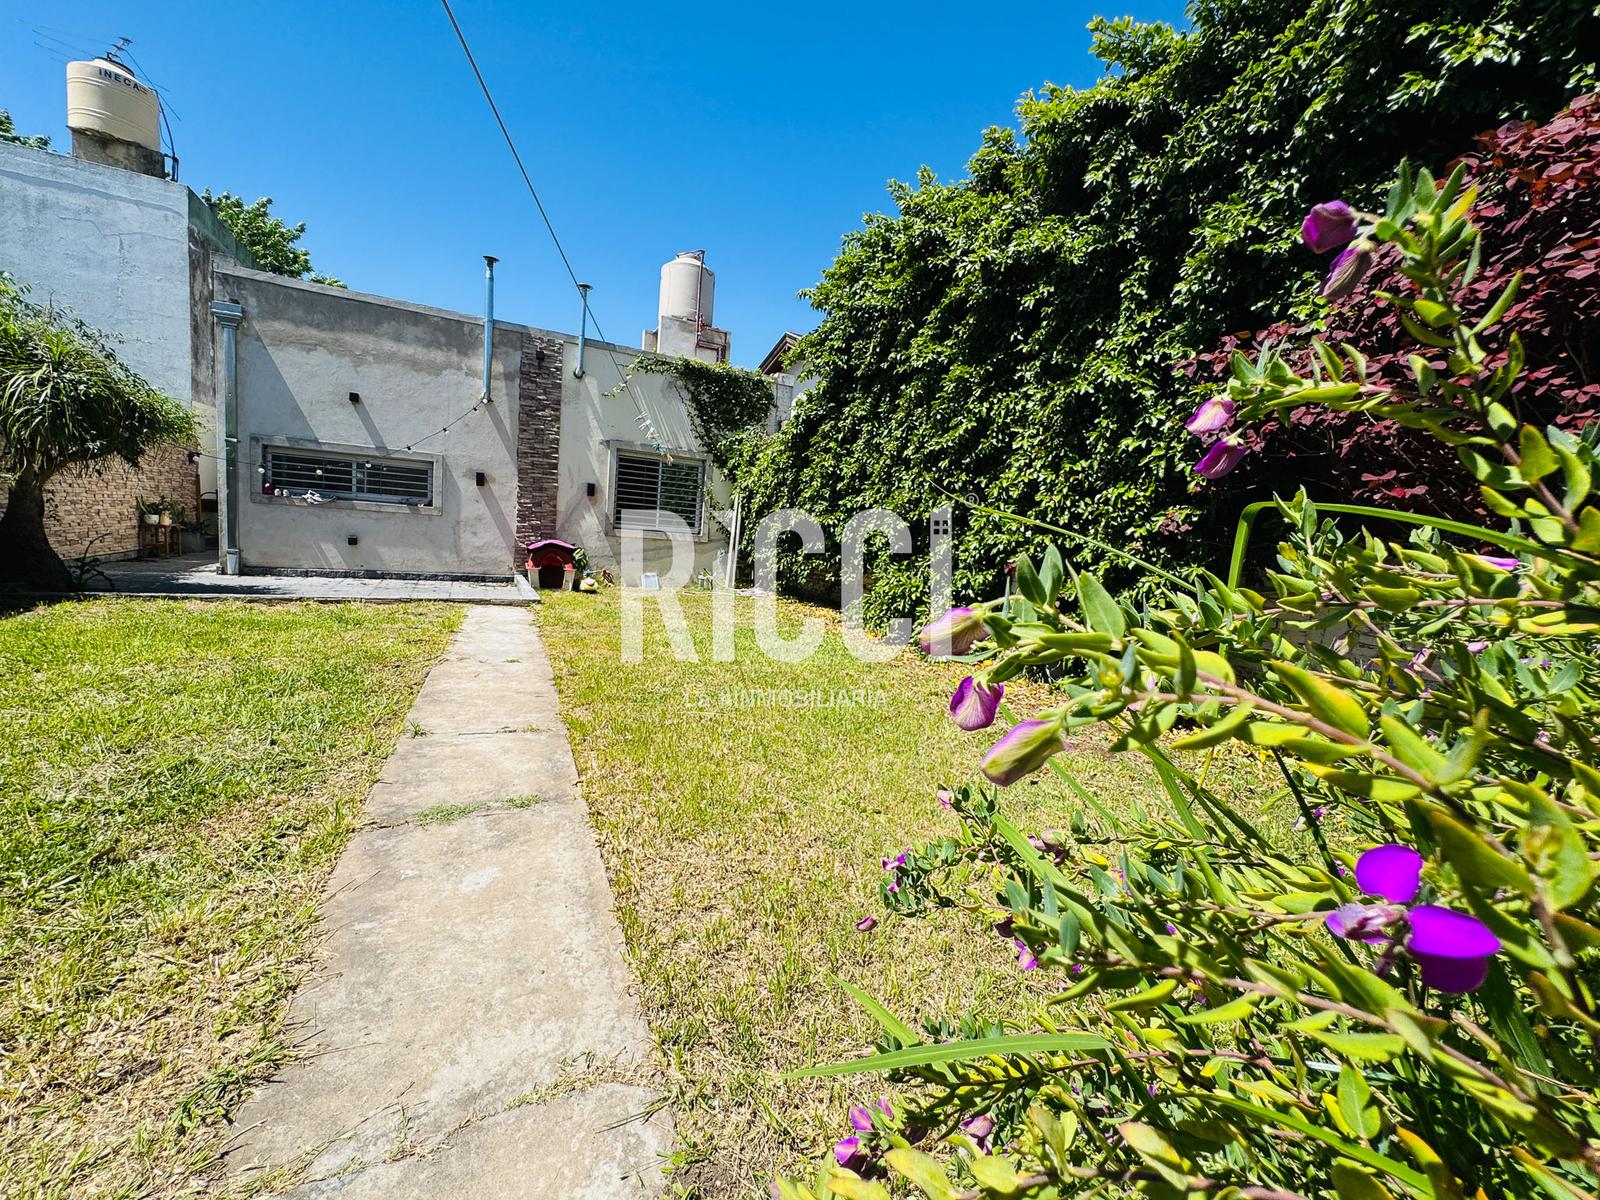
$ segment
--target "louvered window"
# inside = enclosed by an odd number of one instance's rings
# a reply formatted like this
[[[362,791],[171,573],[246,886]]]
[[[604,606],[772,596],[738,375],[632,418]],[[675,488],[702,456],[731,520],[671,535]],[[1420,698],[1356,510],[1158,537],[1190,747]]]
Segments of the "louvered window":
[[[433,493],[433,464],[427,461],[372,458],[267,447],[265,453],[263,491],[268,494],[284,492],[294,497],[314,493],[328,500],[356,500],[409,505],[431,505]]]
[[[675,516],[695,534],[701,533],[702,496],[704,483],[704,464],[700,461],[679,459],[669,462],[662,458],[647,455],[619,452],[616,457],[616,474],[613,492],[615,524],[617,528],[678,530],[677,522],[668,522],[667,513]]]

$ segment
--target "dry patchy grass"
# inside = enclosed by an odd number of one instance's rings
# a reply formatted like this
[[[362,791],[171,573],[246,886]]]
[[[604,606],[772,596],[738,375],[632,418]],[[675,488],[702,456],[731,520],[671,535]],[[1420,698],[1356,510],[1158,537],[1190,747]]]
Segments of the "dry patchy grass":
[[[960,733],[944,712],[958,670],[907,652],[882,665],[861,664],[846,651],[830,613],[784,603],[784,624],[821,616],[831,627],[818,654],[800,663],[775,662],[757,652],[749,600],[739,600],[734,662],[713,662],[708,594],[682,597],[701,662],[679,662],[670,655],[662,623],[648,600],[643,663],[620,661],[620,593],[612,589],[595,596],[547,592],[540,619],[648,1019],[668,1067],[680,1135],[679,1184],[702,1196],[764,1195],[772,1171],[815,1159],[841,1134],[847,1104],[872,1082],[784,1081],[784,1071],[861,1052],[871,1040],[872,1024],[834,982],[834,975],[867,989],[903,1016],[1020,1015],[1032,988],[1008,947],[974,918],[958,912],[923,921],[886,920],[868,935],[853,928],[863,914],[876,913],[881,858],[916,840],[954,831],[954,819],[934,799],[938,786],[971,778],[987,738]],[[1066,758],[1077,776],[1115,809],[1155,796],[1154,776],[1132,755],[1112,755],[1090,735]],[[1061,824],[1074,806],[1064,788],[1045,772],[1005,792],[1005,807],[1026,829]],[[1007,696],[1023,712],[1043,704],[1043,690],[1014,683]],[[1230,773],[1213,768],[1213,788]]]
[[[317,898],[428,667],[441,653],[460,613],[450,606],[273,605],[106,601],[59,605],[0,619],[0,936],[0,1195],[17,1198],[186,1196],[216,1154],[218,1121],[288,1052],[281,1026],[284,1006],[311,950]]]

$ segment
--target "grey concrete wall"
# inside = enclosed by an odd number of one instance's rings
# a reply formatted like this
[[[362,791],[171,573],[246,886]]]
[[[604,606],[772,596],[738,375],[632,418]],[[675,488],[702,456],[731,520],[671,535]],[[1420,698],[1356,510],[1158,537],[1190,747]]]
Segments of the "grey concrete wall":
[[[617,450],[651,450],[655,442],[681,457],[705,458],[694,434],[683,394],[671,375],[635,374],[625,389],[620,385],[627,368],[642,351],[592,341],[586,347],[583,378],[573,376],[578,359],[576,337],[565,337],[558,501],[558,537],[584,547],[594,566],[609,569],[625,585],[637,584],[637,573],[623,572],[621,539],[613,528],[614,461]],[[708,506],[702,534],[678,552],[686,559],[693,555],[692,572],[715,568],[726,547],[726,531],[712,513],[731,504],[730,490],[714,467],[707,466]],[[672,567],[673,542],[663,535],[644,533],[642,549],[643,570],[666,575]],[[596,484],[596,496],[586,495],[589,483]]]
[[[0,143],[0,267],[31,287],[32,300],[67,307],[83,320],[113,337],[124,360],[158,389],[189,404],[196,401],[191,376],[188,189],[181,184],[21,146]],[[208,407],[209,397],[200,397],[200,408]]]
[[[242,567],[509,577],[515,558],[517,391],[524,327],[497,321],[492,376],[493,403],[440,433],[440,429],[473,406],[481,392],[482,319],[223,265],[216,273],[216,296],[241,302],[245,318],[238,335],[239,434],[242,458],[239,542]],[[264,496],[256,466],[263,444],[312,445],[405,458],[431,457],[435,463],[435,506],[427,508],[338,500],[313,507],[300,500]],[[475,486],[477,471],[486,472],[487,486]],[[348,393],[359,392],[361,403],[351,404]]]

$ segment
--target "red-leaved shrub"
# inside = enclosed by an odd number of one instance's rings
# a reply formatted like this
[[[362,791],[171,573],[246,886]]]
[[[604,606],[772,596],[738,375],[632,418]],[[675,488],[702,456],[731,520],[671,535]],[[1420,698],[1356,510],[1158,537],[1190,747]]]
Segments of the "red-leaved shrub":
[[[1581,427],[1600,411],[1600,99],[1585,95],[1545,125],[1515,121],[1478,137],[1478,150],[1461,157],[1483,197],[1476,213],[1483,230],[1484,261],[1470,289],[1478,311],[1486,310],[1520,269],[1523,276],[1516,300],[1497,330],[1496,354],[1503,356],[1512,331],[1523,341],[1527,364],[1512,394],[1522,416],[1533,423]],[[1365,416],[1307,407],[1247,433],[1254,452],[1224,486],[1291,494],[1303,485],[1315,499],[1394,504],[1454,516],[1481,516],[1477,491],[1442,444],[1420,433]],[[1393,306],[1376,294],[1412,288],[1394,269],[1392,254],[1383,258],[1356,291],[1332,307],[1323,334],[1328,341],[1360,344],[1377,379],[1405,390],[1411,379],[1408,356],[1423,351],[1437,369],[1443,369],[1442,354],[1417,344],[1404,329]],[[1252,352],[1267,340],[1303,339],[1306,327],[1283,323],[1258,332],[1232,335],[1188,365],[1197,379],[1222,378],[1235,348]]]

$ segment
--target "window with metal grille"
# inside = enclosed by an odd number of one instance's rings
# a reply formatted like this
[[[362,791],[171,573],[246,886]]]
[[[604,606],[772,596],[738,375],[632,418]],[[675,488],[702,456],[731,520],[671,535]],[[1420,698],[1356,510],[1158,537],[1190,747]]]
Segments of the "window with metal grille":
[[[702,461],[680,459],[669,462],[662,458],[641,454],[619,452],[616,457],[616,474],[613,492],[615,524],[617,528],[658,529],[667,523],[663,514],[673,514],[695,534],[701,533],[702,497],[704,482],[704,465]],[[671,530],[679,527],[673,521]]]
[[[386,459],[267,447],[264,453],[263,491],[271,495],[282,490],[295,497],[313,492],[326,499],[368,501],[408,505],[427,505],[433,502],[433,463],[426,461]]]

